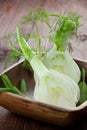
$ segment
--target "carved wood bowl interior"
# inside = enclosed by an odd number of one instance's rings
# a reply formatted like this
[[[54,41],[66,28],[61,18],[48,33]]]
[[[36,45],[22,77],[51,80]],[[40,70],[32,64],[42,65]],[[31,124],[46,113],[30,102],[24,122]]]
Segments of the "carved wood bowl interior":
[[[87,116],[87,101],[84,102],[84,103],[77,107],[72,109],[73,110],[65,109],[58,107],[47,104],[33,100],[32,99],[21,96],[19,96],[15,94],[8,92],[4,92],[0,94],[0,105],[10,111],[17,114],[38,120],[39,120],[50,123],[62,126],[73,125],[71,124],[77,123]],[[27,91],[33,98],[33,93],[35,84],[33,76],[33,74],[30,70],[23,67],[23,62],[25,61],[20,61],[1,73],[2,74],[4,73],[8,75],[14,85],[18,87],[20,90],[19,85],[22,78],[25,79],[27,87]],[[84,61],[75,59],[80,68],[80,69],[85,68],[87,75],[87,61]],[[0,77],[0,87],[3,87],[4,85]]]

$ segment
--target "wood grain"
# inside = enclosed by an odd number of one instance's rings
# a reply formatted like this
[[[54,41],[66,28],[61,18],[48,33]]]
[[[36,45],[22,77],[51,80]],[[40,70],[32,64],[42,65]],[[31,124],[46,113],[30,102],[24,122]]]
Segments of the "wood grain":
[[[74,50],[73,53],[73,57],[87,60],[87,20],[87,1],[85,0],[63,0],[24,0],[25,1],[17,0],[0,0],[0,72],[1,72],[5,69],[3,68],[4,62],[10,52],[9,49],[9,45],[5,39],[3,38],[9,33],[15,33],[15,28],[21,20],[21,17],[25,14],[32,8],[45,7],[48,12],[59,12],[63,10],[65,13],[73,11],[82,16],[81,21],[84,25],[80,28],[78,34],[79,34],[78,39],[79,40],[74,39],[72,42]],[[38,121],[29,118],[25,118],[21,116],[16,115],[12,113],[1,107],[0,108],[0,130],[40,130],[71,130],[69,129],[76,130],[74,129],[82,130],[87,129],[87,125],[86,124],[87,120],[83,120],[85,121],[81,124],[68,128],[63,128],[49,124],[48,124]],[[47,30],[43,29],[43,33],[45,34]],[[7,65],[9,66],[14,63],[12,62],[11,62]],[[28,30],[27,25],[25,28],[27,32]]]

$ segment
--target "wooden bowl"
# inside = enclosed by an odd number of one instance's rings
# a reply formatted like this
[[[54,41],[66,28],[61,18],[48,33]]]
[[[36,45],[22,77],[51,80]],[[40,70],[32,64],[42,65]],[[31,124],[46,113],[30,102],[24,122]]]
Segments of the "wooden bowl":
[[[9,92],[4,92],[0,94],[0,105],[7,109],[8,110],[14,113],[22,115],[28,117],[38,120],[39,120],[50,123],[62,126],[73,125],[71,124],[77,123],[87,116],[87,101],[84,102],[84,103],[77,107],[71,110],[67,109],[62,109],[64,108],[54,106],[40,102],[36,101],[32,99],[21,96],[16,95]],[[27,92],[33,97],[34,86],[35,84],[33,76],[33,73],[28,69],[24,68],[22,64],[23,64],[24,61],[20,61],[12,66],[8,69],[1,73],[2,74],[4,73],[8,75],[14,85],[15,85],[20,89],[19,87],[20,81],[23,77],[25,79],[27,86]],[[80,68],[80,69],[85,68],[87,74],[87,61],[83,61],[78,59],[78,60],[75,59]],[[0,77],[0,87],[3,87],[4,84],[3,83]]]

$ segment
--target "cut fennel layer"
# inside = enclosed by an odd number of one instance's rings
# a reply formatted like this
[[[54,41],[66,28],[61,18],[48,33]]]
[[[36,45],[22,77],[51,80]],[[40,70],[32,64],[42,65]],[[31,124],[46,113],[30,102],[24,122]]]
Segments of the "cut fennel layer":
[[[79,83],[80,79],[80,77],[81,73],[78,65],[77,64],[70,55],[67,51],[63,52],[57,51],[56,49],[52,49],[52,50],[48,52],[42,57],[42,61],[49,70],[49,68],[55,70],[68,76],[73,79],[76,83]]]

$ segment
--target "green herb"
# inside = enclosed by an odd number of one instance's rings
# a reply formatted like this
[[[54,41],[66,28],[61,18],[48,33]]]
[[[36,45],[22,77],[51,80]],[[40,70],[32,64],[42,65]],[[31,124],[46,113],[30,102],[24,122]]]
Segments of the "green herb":
[[[57,21],[56,25],[55,26],[55,31],[54,29],[55,33],[54,38],[52,35],[51,38],[53,42],[54,42],[56,46],[58,51],[65,51],[67,46],[69,43],[70,38],[75,35],[76,35],[77,31],[77,30],[81,25],[79,22],[79,18],[81,17],[74,14],[70,14],[66,15],[59,15]],[[52,34],[53,36],[53,32],[51,32]]]
[[[23,16],[23,19],[21,23],[20,24],[22,25],[27,23],[34,22],[35,24],[39,21],[40,22],[46,23],[50,28],[51,26],[50,27],[49,17],[49,13],[48,15],[44,8],[40,8],[38,9],[33,9],[30,11],[29,12],[27,15]]]
[[[80,101],[79,99],[78,105],[82,104],[83,102],[87,100],[87,85],[85,79],[85,73],[86,73],[84,69],[82,69],[82,80],[79,84],[80,92]]]
[[[22,79],[21,82],[21,91],[24,95],[26,92],[26,84],[24,79]]]
[[[0,92],[7,92],[5,91],[11,92],[15,94],[22,95],[23,90],[24,92],[24,86],[23,88],[24,83],[21,83],[22,87],[21,89],[22,91],[21,93],[20,91],[17,87],[13,85],[11,81],[6,74],[3,74],[0,76],[6,88],[2,87],[4,88],[0,88]],[[23,80],[22,82],[24,82]],[[26,92],[26,89],[25,90]]]
[[[6,74],[2,74],[1,77],[2,80],[5,85],[6,88],[12,88],[13,86],[11,82]]]
[[[33,100],[32,96],[28,94],[30,93],[27,93],[27,88],[26,83],[24,79],[21,80],[20,86],[20,90],[15,86],[14,86],[9,78],[6,74],[3,74],[0,76],[5,86],[5,88],[3,85],[3,88],[0,88],[0,93],[5,92],[10,92],[15,94],[20,95],[24,97],[29,98]]]
[[[5,37],[8,41],[9,43],[9,47],[11,51],[11,52],[7,59],[5,60],[4,67],[6,70],[7,64],[10,60],[14,60],[14,62],[20,61],[19,60],[22,56],[22,54],[20,50],[16,49],[16,48],[13,42],[12,37],[14,35],[10,34]]]

